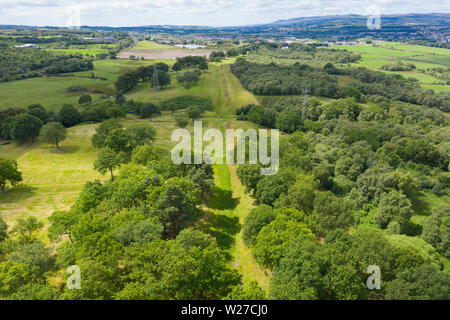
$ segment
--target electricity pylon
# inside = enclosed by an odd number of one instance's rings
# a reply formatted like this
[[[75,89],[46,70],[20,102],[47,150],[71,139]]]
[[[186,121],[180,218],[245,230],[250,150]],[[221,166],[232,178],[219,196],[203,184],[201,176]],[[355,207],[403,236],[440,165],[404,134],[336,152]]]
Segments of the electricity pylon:
[[[153,85],[154,95],[158,100],[160,97],[160,92],[158,76],[158,71],[156,65],[154,65],[153,68]]]

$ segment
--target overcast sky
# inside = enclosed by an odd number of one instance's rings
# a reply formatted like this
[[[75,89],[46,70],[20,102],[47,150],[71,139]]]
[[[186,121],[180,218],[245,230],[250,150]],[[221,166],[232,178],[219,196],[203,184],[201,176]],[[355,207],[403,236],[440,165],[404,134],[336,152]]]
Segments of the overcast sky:
[[[391,14],[445,12],[450,13],[450,1],[446,0],[308,0],[75,0],[0,0],[0,24],[32,25],[37,26],[70,26],[78,24],[96,26],[117,26],[168,25],[190,25],[229,26],[266,23],[281,19],[286,19],[307,16],[316,16],[353,13],[365,15],[373,13],[373,6],[377,5],[382,13]]]

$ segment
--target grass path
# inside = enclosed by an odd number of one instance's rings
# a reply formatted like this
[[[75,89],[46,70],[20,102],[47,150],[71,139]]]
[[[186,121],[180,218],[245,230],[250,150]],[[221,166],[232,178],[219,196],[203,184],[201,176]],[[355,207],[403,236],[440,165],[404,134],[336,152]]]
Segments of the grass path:
[[[206,215],[200,227],[202,230],[211,234],[216,238],[219,245],[227,255],[230,262],[235,269],[242,275],[242,279],[245,284],[252,280],[257,281],[260,287],[268,294],[270,279],[270,273],[260,268],[252,256],[249,248],[243,243],[242,236],[242,227],[245,218],[253,206],[253,200],[249,195],[244,192],[244,188],[241,184],[236,173],[237,165],[216,164],[213,166],[215,187],[207,208],[205,208]]]

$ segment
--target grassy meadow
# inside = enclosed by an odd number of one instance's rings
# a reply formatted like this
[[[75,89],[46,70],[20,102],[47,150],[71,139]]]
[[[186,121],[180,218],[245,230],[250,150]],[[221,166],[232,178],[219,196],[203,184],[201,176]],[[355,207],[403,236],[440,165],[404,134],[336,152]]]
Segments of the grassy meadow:
[[[450,49],[438,48],[394,42],[383,42],[375,44],[349,45],[340,45],[331,47],[334,49],[343,49],[361,54],[361,60],[353,64],[355,66],[362,66],[374,70],[392,73],[400,74],[407,78],[411,77],[417,79],[423,88],[439,91],[450,91],[450,85],[446,85],[450,72]],[[417,69],[410,71],[390,71],[380,70],[383,65],[395,64],[400,61],[406,63],[411,63],[415,65]],[[445,70],[443,73],[437,72],[430,69],[437,69],[438,68]]]
[[[152,65],[155,61],[146,60],[142,61],[117,59],[115,60],[100,60],[94,61],[94,70],[65,74],[62,76],[55,76],[43,77],[0,83],[0,110],[12,107],[26,108],[29,105],[39,103],[50,110],[57,111],[66,103],[74,105],[78,105],[78,99],[81,94],[67,92],[67,88],[73,86],[78,85],[85,86],[95,102],[103,96],[111,96],[115,93],[114,83],[120,75],[129,70],[135,69],[143,65]],[[90,78],[92,73],[97,77],[108,79],[106,80],[96,79]],[[173,61],[167,61],[173,64]]]

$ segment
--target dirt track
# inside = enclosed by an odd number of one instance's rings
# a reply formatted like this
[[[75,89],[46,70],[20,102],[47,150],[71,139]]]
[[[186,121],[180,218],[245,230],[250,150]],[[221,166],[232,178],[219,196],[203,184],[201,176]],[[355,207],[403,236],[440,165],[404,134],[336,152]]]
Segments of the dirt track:
[[[136,49],[132,49],[124,52],[122,52],[117,56],[120,58],[124,58],[126,59],[133,55],[137,58],[145,57],[143,59],[176,59],[177,57],[196,56],[204,56],[208,57],[213,52],[210,50],[184,50],[182,49],[164,50]]]

